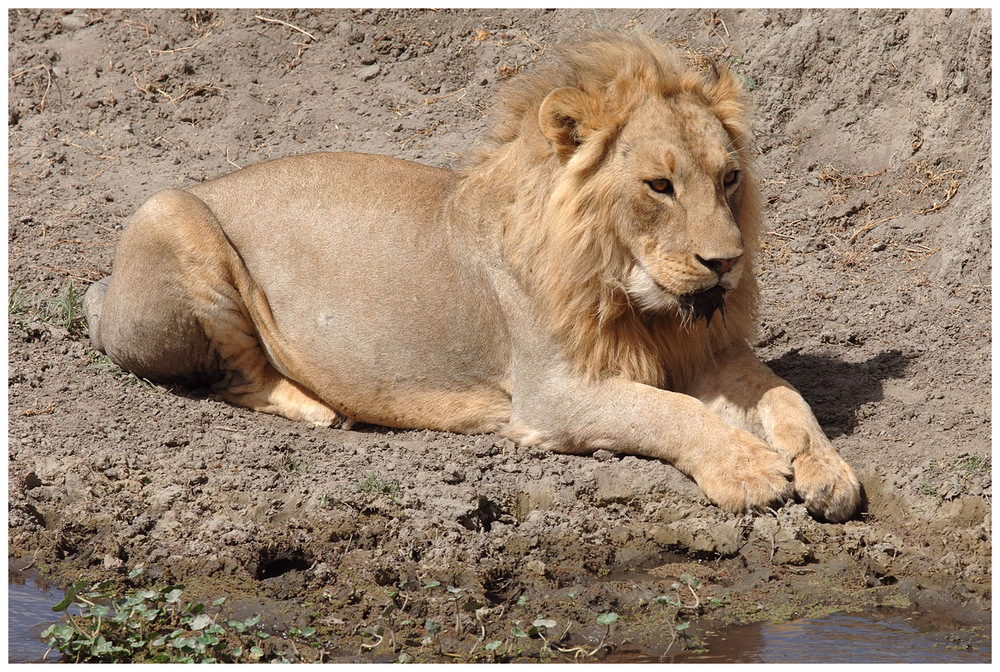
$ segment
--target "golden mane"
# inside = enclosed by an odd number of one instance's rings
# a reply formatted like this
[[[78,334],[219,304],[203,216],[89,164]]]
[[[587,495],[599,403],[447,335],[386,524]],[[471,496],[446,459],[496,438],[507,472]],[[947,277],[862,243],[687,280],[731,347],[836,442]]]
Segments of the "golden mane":
[[[688,65],[676,50],[661,46],[646,38],[601,34],[563,47],[554,61],[512,81],[505,92],[499,118],[477,161],[462,178],[493,185],[511,204],[503,215],[503,251],[576,370],[592,378],[618,375],[647,384],[677,389],[729,343],[747,339],[755,325],[757,291],[751,258],[757,245],[760,214],[759,194],[750,167],[749,135],[738,85],[728,71],[711,65],[703,70]],[[740,160],[743,178],[734,200],[734,216],[742,232],[747,266],[739,286],[728,294],[723,319],[693,323],[677,313],[641,314],[634,308],[623,284],[633,260],[614,232],[613,223],[625,213],[609,186],[594,179],[595,170],[634,110],[650,97],[669,97],[692,94],[721,121]],[[574,87],[586,93],[588,107],[586,140],[564,165],[539,129],[539,109],[548,94],[559,87]]]

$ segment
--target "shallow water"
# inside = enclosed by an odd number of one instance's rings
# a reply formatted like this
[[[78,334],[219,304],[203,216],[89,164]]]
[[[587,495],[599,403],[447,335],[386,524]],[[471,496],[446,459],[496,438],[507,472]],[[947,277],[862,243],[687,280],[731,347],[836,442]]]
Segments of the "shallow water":
[[[925,616],[920,619],[904,616],[836,614],[825,618],[802,620],[779,624],[768,623],[729,627],[724,630],[701,635],[707,653],[680,652],[680,642],[674,644],[675,651],[662,659],[659,652],[618,650],[606,657],[603,662],[634,663],[687,662],[744,663],[991,663],[991,638],[988,629],[963,629],[938,621]],[[9,583],[8,604],[8,663],[41,663],[48,647],[40,640],[40,633],[60,615],[50,609],[62,599],[62,592],[26,578],[21,584]],[[59,654],[53,651],[46,657],[45,662],[58,662]]]
[[[877,616],[846,614],[841,613],[818,619],[806,619],[778,624],[765,623],[730,627],[722,631],[703,635],[701,639],[707,649],[706,653],[678,652],[662,658],[656,653],[620,651],[606,658],[606,662],[796,663],[991,663],[991,642],[989,629],[926,630],[916,624],[916,619],[899,616]]]
[[[41,640],[40,633],[50,624],[58,621],[61,614],[51,610],[63,597],[64,593],[58,590],[42,586],[29,578],[22,583],[8,583],[8,663],[34,663],[43,662],[58,662],[60,658],[59,651],[53,651],[46,656],[48,646]]]

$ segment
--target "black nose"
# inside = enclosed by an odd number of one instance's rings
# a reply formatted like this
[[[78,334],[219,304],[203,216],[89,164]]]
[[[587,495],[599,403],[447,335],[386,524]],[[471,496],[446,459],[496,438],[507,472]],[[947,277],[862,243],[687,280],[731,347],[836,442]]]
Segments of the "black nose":
[[[730,258],[706,259],[696,255],[697,261],[719,275],[723,275],[732,269],[734,265],[738,262],[742,255]]]

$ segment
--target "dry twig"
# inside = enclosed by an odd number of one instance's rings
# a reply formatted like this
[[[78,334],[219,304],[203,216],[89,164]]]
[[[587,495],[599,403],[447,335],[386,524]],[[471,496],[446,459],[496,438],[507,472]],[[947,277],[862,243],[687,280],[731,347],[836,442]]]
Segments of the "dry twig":
[[[174,49],[159,50],[149,49],[148,54],[160,54],[175,53],[195,48],[211,35],[213,31],[210,30],[203,34],[201,38],[192,44],[187,46],[181,47]]]
[[[717,12],[711,11],[708,18],[702,22],[707,32],[709,32],[717,37],[723,45],[724,49],[730,48],[727,42],[718,31],[717,26],[721,25],[726,34],[727,37],[731,37],[727,27],[722,19],[719,17]]]
[[[281,20],[255,15],[255,18],[265,22],[283,25],[296,31],[308,37],[318,43],[318,39],[306,31],[290,23]]]
[[[9,77],[9,82],[28,73],[41,69],[46,72],[47,82],[45,90],[40,101],[40,111],[45,111],[46,99],[51,88],[52,84],[52,75],[51,70],[46,64],[40,64],[30,68],[26,69]]]
[[[466,91],[465,86],[459,89],[450,93],[432,97],[424,98],[423,102],[425,106],[426,105],[460,94],[461,93],[463,98]]]

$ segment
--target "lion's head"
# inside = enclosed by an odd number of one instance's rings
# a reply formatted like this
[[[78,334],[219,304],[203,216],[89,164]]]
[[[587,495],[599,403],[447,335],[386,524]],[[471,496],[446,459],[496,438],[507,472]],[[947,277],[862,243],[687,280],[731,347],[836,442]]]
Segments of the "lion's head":
[[[577,368],[591,376],[621,375],[654,385],[678,386],[712,353],[734,339],[746,339],[753,325],[756,295],[752,266],[759,224],[759,196],[751,171],[748,133],[737,83],[727,70],[709,64],[690,66],[678,52],[639,37],[597,36],[563,49],[556,61],[511,84],[491,144],[472,176],[506,173],[514,205],[505,218],[504,253]]]

